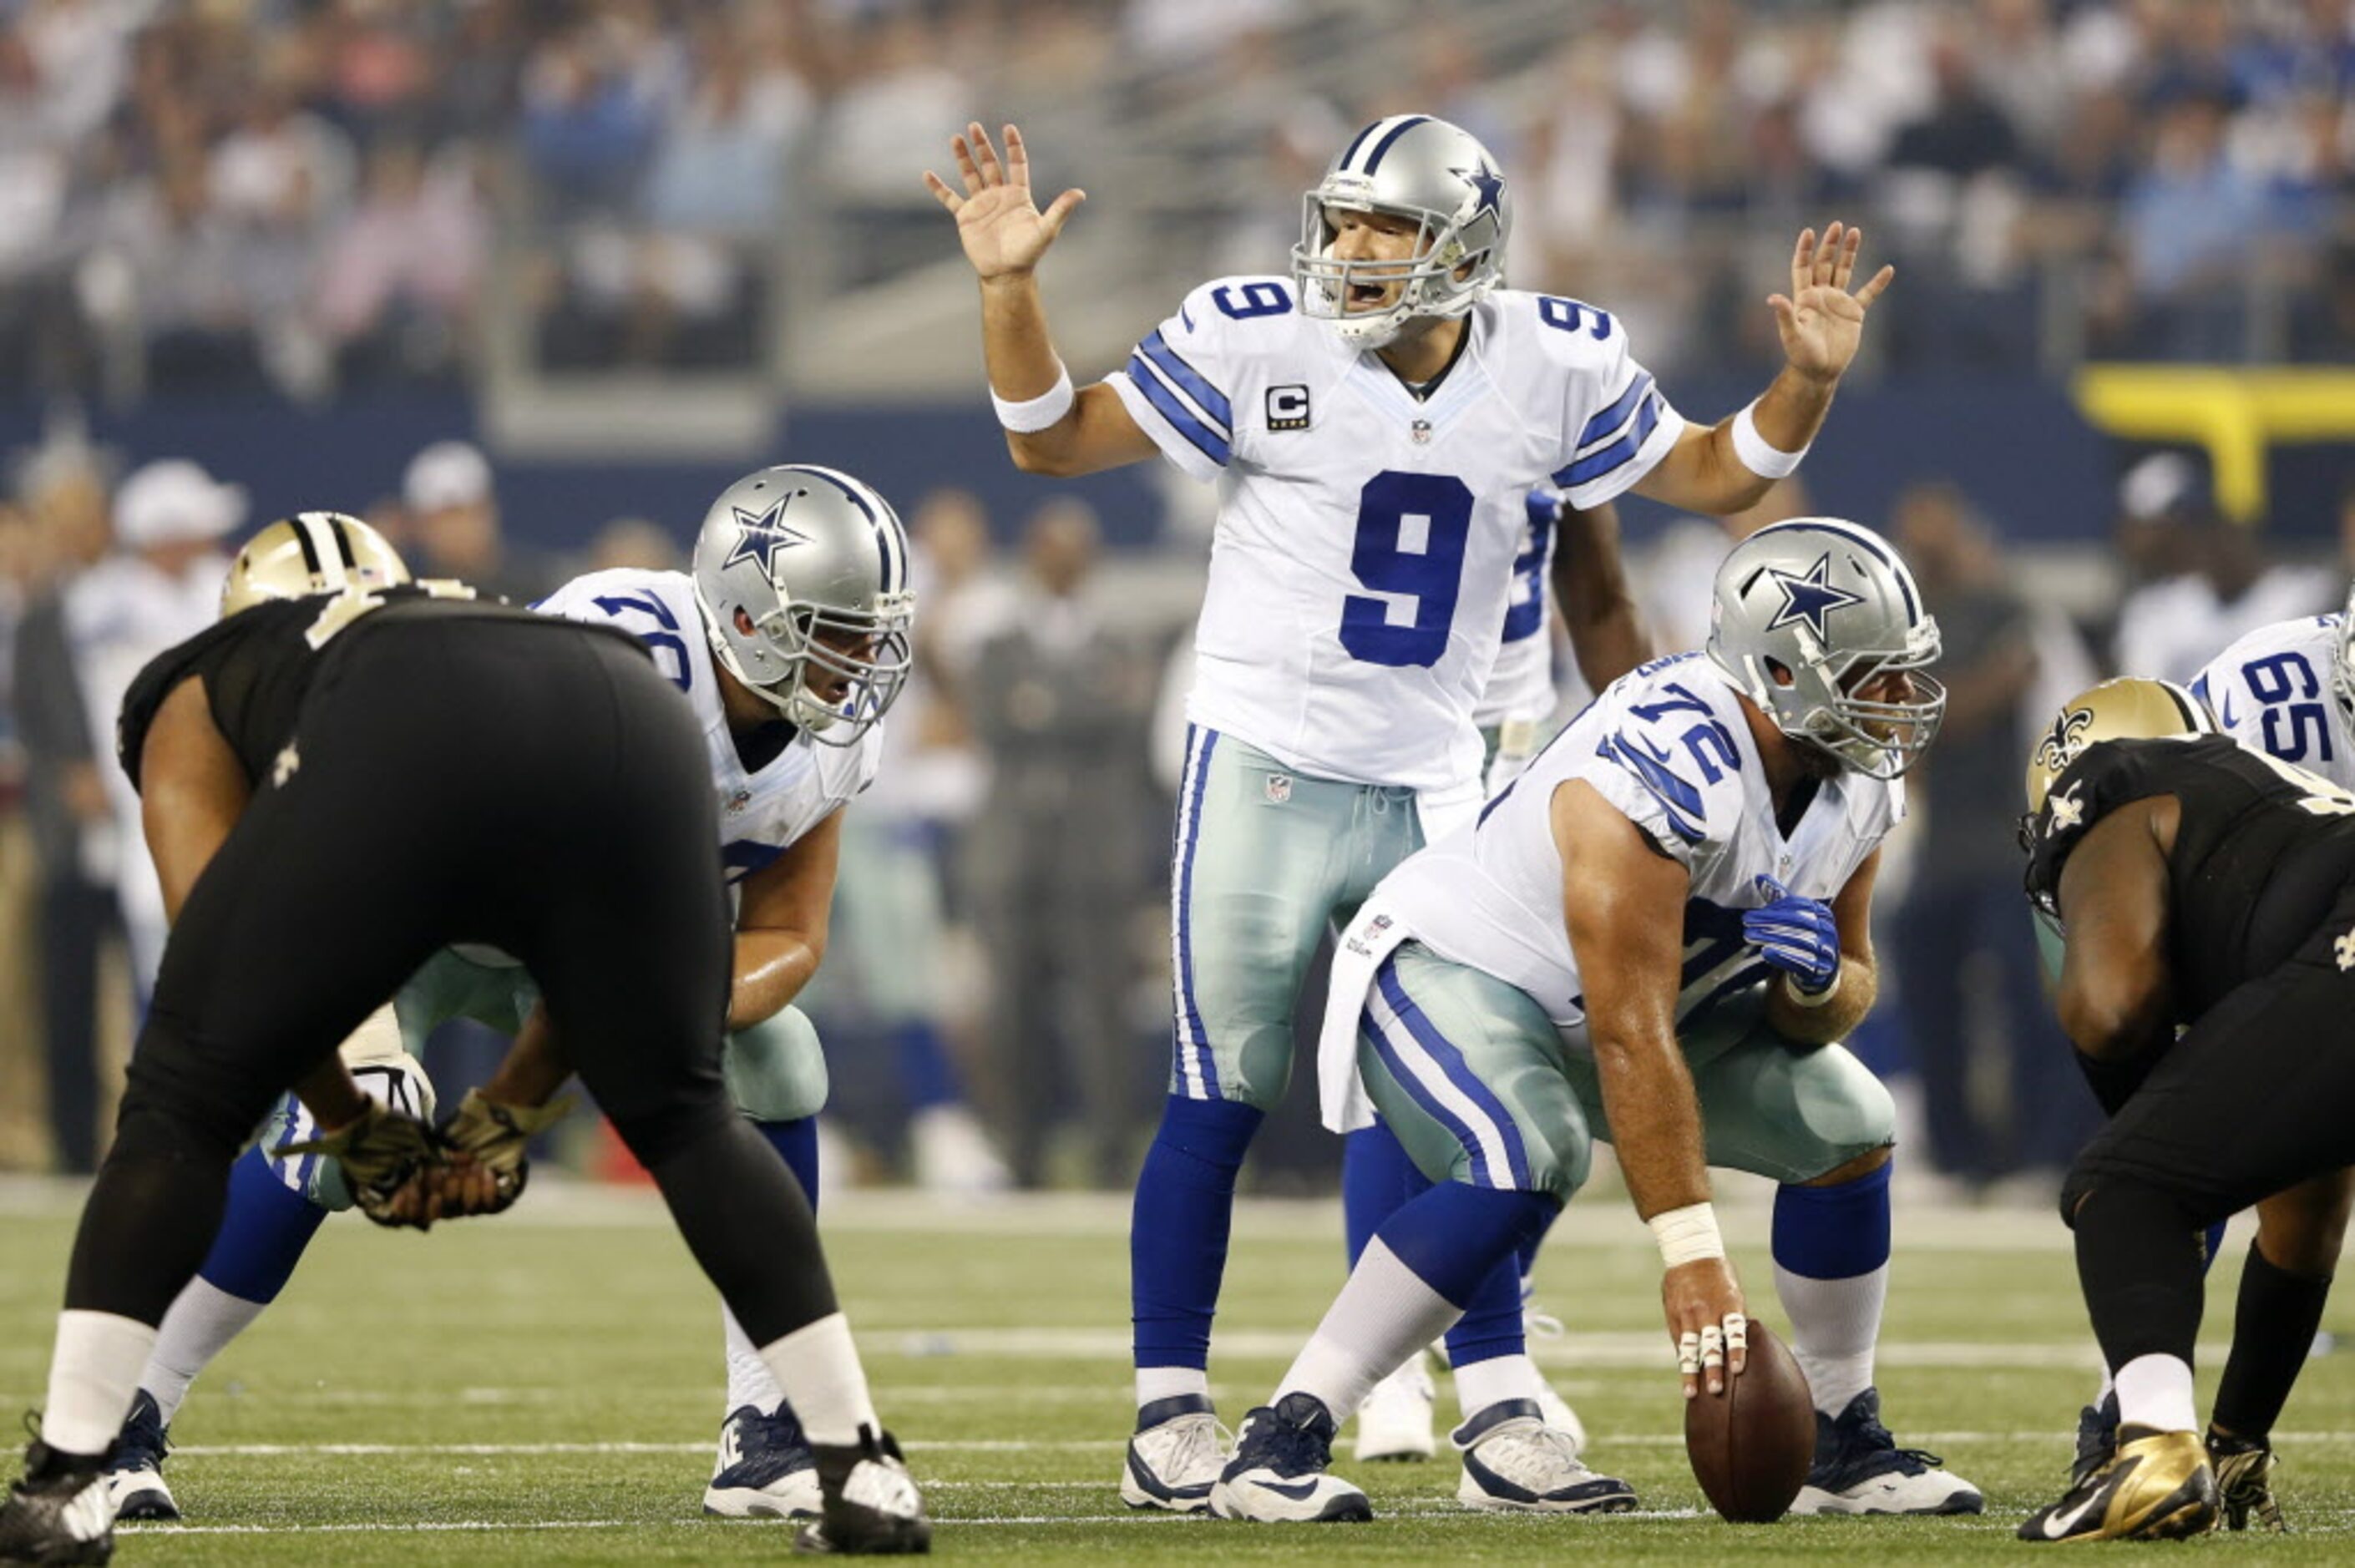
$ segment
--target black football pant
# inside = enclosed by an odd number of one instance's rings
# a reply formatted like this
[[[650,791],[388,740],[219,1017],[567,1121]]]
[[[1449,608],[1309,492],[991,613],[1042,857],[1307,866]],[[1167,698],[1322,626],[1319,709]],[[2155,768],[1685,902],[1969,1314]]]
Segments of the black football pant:
[[[2114,1370],[2140,1355],[2163,1352],[2190,1361],[2202,1306],[2200,1234],[2207,1226],[2302,1181],[2355,1164],[2355,888],[2349,888],[2284,964],[2231,991],[2162,1054],[2145,1079],[2079,1156],[2063,1188],[2062,1213],[2074,1226],[2081,1279],[2105,1357]]]
[[[200,1265],[218,1224],[231,1160],[276,1097],[322,1062],[433,952],[456,940],[493,944],[518,957],[538,982],[569,1060],[663,1192],[688,1245],[755,1342],[763,1344],[836,1309],[807,1201],[778,1156],[729,1106],[719,1065],[732,945],[704,740],[689,708],[642,653],[622,637],[552,620],[357,623],[328,654],[302,708],[295,737],[193,890],[166,946],[151,1012],[133,1055],[114,1143],[88,1202],[69,1275],[67,1305],[155,1322]]]

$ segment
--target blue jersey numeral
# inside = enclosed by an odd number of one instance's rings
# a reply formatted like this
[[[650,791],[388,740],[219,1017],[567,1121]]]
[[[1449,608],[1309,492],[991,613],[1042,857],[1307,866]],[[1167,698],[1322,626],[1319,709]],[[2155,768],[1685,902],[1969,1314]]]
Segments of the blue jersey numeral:
[[[1340,641],[1352,658],[1391,667],[1428,667],[1437,662],[1447,648],[1470,532],[1474,496],[1462,481],[1453,476],[1385,471],[1368,481],[1362,490],[1352,568],[1360,584],[1376,594],[1404,597],[1415,601],[1412,624],[1391,624],[1390,599],[1351,594],[1344,599]]]
[[[2323,688],[2309,661],[2303,654],[2290,652],[2247,662],[2241,671],[2253,696],[2266,708],[2261,722],[2261,734],[2265,751],[2283,761],[2296,763],[2311,759],[2327,762],[2334,758],[2327,708],[2317,699]]]
[[[1212,302],[1221,313],[1231,319],[1241,320],[1288,313],[1293,309],[1293,300],[1288,291],[1280,283],[1265,281],[1245,283],[1239,291],[1233,285],[1221,286],[1211,292]]]
[[[1565,332],[1576,332],[1583,324],[1591,336],[1597,341],[1606,340],[1612,329],[1612,318],[1608,313],[1578,301],[1552,296],[1540,296],[1538,302],[1539,314],[1545,324]]]
[[[1544,621],[1547,565],[1550,555],[1555,514],[1551,504],[1540,505],[1533,502],[1529,507],[1529,533],[1524,548],[1513,564],[1513,599],[1508,605],[1502,641],[1510,644],[1538,634]]]
[[[591,603],[615,617],[633,612],[652,618],[662,630],[649,630],[634,627],[627,628],[655,654],[657,666],[665,668],[669,679],[683,692],[691,689],[692,665],[684,639],[678,633],[678,620],[656,596],[632,593],[595,597]]]

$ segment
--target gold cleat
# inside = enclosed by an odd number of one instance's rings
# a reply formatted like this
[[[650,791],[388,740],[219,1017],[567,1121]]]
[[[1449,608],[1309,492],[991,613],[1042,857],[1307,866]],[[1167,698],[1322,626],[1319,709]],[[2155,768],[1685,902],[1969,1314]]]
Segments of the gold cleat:
[[[2078,1542],[2105,1540],[2170,1540],[2205,1533],[2214,1529],[2221,1515],[2217,1478],[2199,1435],[2189,1431],[2163,1432],[2148,1426],[2121,1426],[2115,1457],[2073,1486],[2059,1501],[2021,1523],[2018,1536],[2030,1542]]]
[[[2289,1529],[2280,1505],[2272,1491],[2272,1478],[2279,1461],[2268,1446],[2244,1446],[2231,1438],[2221,1439],[2211,1431],[2207,1440],[2209,1457],[2215,1474],[2225,1526],[2233,1532],[2250,1529],[2253,1517],[2257,1530],[2286,1533]]]

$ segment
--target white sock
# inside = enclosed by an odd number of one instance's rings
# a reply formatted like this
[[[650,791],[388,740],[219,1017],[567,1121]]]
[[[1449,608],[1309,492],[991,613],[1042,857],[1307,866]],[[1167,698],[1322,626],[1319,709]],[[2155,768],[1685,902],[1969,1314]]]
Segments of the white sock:
[[[78,1456],[104,1455],[114,1443],[138,1388],[140,1373],[155,1341],[156,1329],[132,1319],[105,1312],[69,1309],[60,1312],[41,1426],[41,1441],[62,1453]]]
[[[2119,1398],[2121,1425],[2138,1425],[2167,1432],[2192,1431],[2197,1428],[2192,1370],[2186,1361],[2171,1355],[2154,1353],[2138,1356],[2116,1370],[2115,1383]]]
[[[1308,1342],[1278,1385],[1276,1401],[1292,1392],[1306,1392],[1320,1399],[1338,1424],[1353,1415],[1376,1383],[1444,1333],[1462,1316],[1462,1310],[1433,1289],[1392,1253],[1378,1235],[1369,1242],[1355,1269]]]
[[[1792,1351],[1808,1382],[1817,1410],[1836,1420],[1858,1394],[1873,1385],[1875,1347],[1886,1294],[1889,1268],[1886,1263],[1867,1274],[1838,1279],[1815,1279],[1795,1274],[1777,1264],[1774,1272],[1778,1297],[1792,1325]]]
[[[1491,1358],[1453,1369],[1461,1414],[1465,1421],[1499,1403],[1511,1400],[1539,1401],[1545,1386],[1532,1359],[1525,1353]]]
[[[1184,1367],[1139,1367],[1135,1372],[1135,1401],[1140,1411],[1157,1401],[1176,1397],[1198,1395],[1205,1400],[1210,1398],[1210,1387],[1206,1370]]]
[[[745,1405],[752,1406],[764,1415],[774,1414],[784,1396],[769,1367],[729,1308],[723,1303],[722,1311],[727,1378],[726,1415]]]
[[[857,1443],[861,1428],[880,1430],[858,1352],[844,1314],[837,1311],[761,1348],[759,1353],[793,1407],[812,1444],[845,1447]]]
[[[155,1398],[163,1423],[168,1425],[184,1402],[190,1384],[217,1356],[266,1309],[267,1305],[225,1292],[199,1276],[192,1278],[172,1304],[155,1332],[155,1341],[138,1384]]]

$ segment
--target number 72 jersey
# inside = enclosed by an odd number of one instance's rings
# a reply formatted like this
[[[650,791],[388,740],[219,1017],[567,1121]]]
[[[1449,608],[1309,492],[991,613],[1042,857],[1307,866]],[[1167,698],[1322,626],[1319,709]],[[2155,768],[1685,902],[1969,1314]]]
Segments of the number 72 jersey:
[[[1499,290],[1473,308],[1458,359],[1419,398],[1376,354],[1355,351],[1325,323],[1301,316],[1288,280],[1237,277],[1201,286],[1108,379],[1132,417],[1182,471],[1220,485],[1220,504],[1188,715],[1314,776],[1424,789],[1457,789],[1476,780],[1482,758],[1472,714],[1497,654],[1532,487],[1552,484],[1581,508],[1606,502],[1643,478],[1678,440],[1685,424],[1628,352],[1625,331],[1609,314],[1572,301]]]

